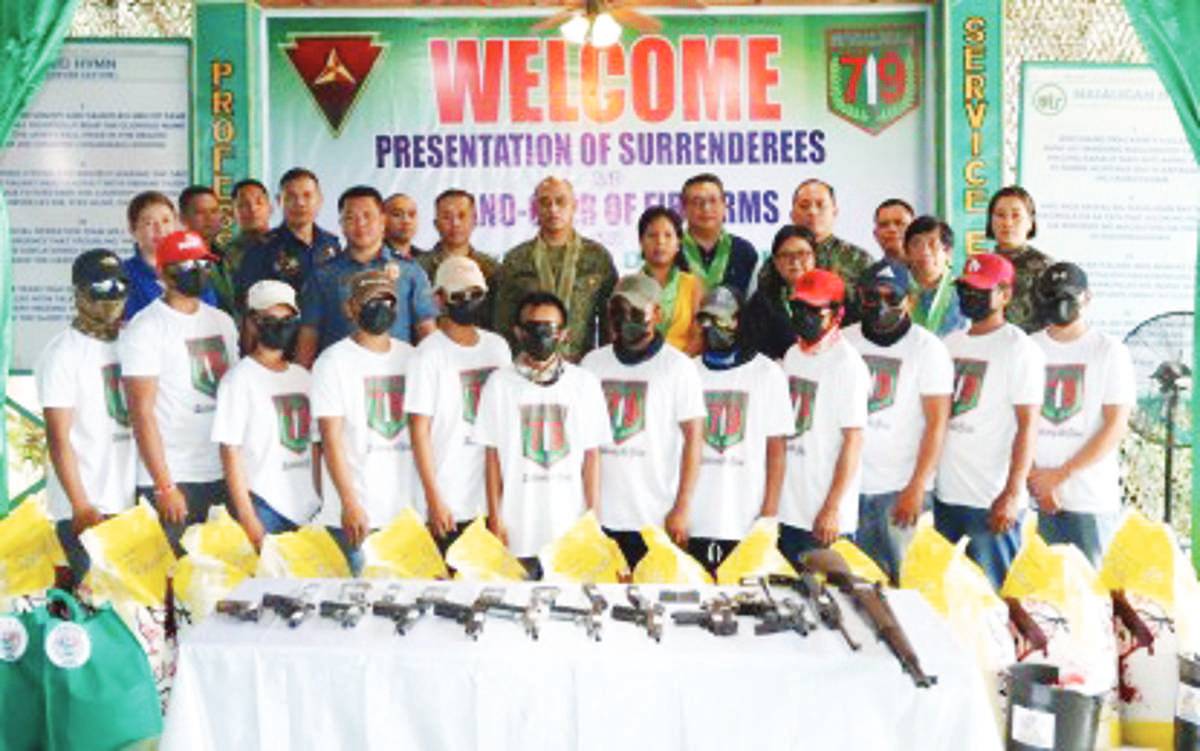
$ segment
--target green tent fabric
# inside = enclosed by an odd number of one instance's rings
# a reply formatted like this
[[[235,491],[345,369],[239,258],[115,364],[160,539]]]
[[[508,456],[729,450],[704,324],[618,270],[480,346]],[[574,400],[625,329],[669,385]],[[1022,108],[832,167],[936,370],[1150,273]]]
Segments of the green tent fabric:
[[[1173,102],[1196,159],[1200,165],[1200,44],[1200,3],[1195,0],[1125,0],[1125,6],[1140,40]],[[1192,454],[1193,459],[1191,521],[1192,557],[1194,567],[1200,570],[1200,471],[1200,444],[1193,419]],[[1200,371],[1200,327],[1194,327],[1193,336],[1194,352],[1193,373]],[[1192,415],[1200,414],[1200,390],[1192,389]],[[1196,285],[1194,309],[1200,306],[1200,285]],[[1197,264],[1200,278],[1200,249],[1198,249]]]
[[[6,0],[0,3],[0,93],[0,147],[6,144],[16,124],[40,87],[46,72],[57,58],[70,26],[79,0]],[[0,185],[0,402],[4,402],[12,345],[11,311],[13,292],[11,270],[11,240],[3,191]],[[9,498],[7,483],[7,433],[0,443],[0,518],[7,514]]]

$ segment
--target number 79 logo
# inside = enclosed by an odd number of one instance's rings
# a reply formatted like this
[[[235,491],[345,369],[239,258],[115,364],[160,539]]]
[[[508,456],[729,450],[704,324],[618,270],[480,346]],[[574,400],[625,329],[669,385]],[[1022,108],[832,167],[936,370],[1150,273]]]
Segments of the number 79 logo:
[[[919,106],[923,75],[923,28],[917,25],[828,30],[826,36],[827,101],[831,112],[875,136]]]

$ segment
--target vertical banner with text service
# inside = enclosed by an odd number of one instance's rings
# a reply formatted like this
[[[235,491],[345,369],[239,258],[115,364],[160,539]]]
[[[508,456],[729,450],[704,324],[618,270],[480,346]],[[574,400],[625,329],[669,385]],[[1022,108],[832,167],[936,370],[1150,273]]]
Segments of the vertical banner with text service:
[[[727,186],[729,227],[766,251],[777,227],[788,221],[792,190],[807,177],[823,178],[837,187],[840,212],[836,233],[873,250],[872,211],[881,200],[896,195],[928,208],[935,197],[933,115],[929,69],[930,9],[904,6],[888,10],[764,9],[657,15],[664,24],[661,34],[637,36],[627,30],[620,44],[603,50],[569,44],[556,33],[537,35],[529,28],[544,16],[525,11],[381,13],[266,11],[262,51],[267,97],[262,109],[265,174],[273,177],[298,164],[318,172],[327,198],[320,223],[335,227],[334,197],[347,186],[365,182],[384,193],[405,192],[416,198],[422,218],[418,245],[428,247],[436,240],[431,223],[434,196],[448,187],[464,188],[478,196],[479,224],[473,239],[476,248],[499,255],[536,231],[530,196],[537,181],[550,174],[568,177],[576,187],[576,228],[610,247],[620,268],[638,266],[636,220],[647,205],[678,205],[682,181],[699,172],[715,172]]]

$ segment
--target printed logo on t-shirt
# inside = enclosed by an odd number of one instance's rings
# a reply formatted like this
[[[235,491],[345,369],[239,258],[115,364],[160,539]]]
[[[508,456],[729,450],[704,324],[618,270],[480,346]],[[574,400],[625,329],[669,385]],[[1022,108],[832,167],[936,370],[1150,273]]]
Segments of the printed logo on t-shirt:
[[[970,411],[978,406],[988,365],[988,361],[954,358],[955,376],[953,396],[952,417],[956,417]]]
[[[474,424],[476,420],[481,393],[483,388],[492,372],[496,370],[495,366],[461,371],[460,376],[463,400],[463,419],[470,424]]]
[[[614,442],[620,444],[642,432],[645,427],[645,410],[647,383],[642,381],[603,380],[602,386],[608,409]]]
[[[121,368],[119,363],[112,363],[101,368],[101,374],[104,390],[107,411],[110,417],[119,425],[123,427],[130,427],[127,405],[121,383]]]
[[[567,406],[555,404],[536,404],[534,405],[522,405],[520,409],[521,418],[522,452],[524,457],[547,469],[555,463],[569,455],[570,448],[566,433]]]
[[[748,393],[743,391],[706,391],[704,394],[707,416],[704,427],[704,437],[707,444],[720,453],[742,442],[745,436],[746,413],[748,401]]]
[[[279,441],[282,446],[295,453],[300,454],[305,452],[309,445],[311,424],[311,410],[308,396],[301,393],[274,395],[272,399],[276,411]]]
[[[389,375],[387,376],[369,376],[364,379],[366,413],[368,427],[388,440],[394,439],[407,425],[407,416],[404,411],[405,375]]]
[[[1046,374],[1044,396],[1041,415],[1050,422],[1057,425],[1070,419],[1081,411],[1084,391],[1085,364],[1057,364],[1046,366]]]
[[[789,378],[789,388],[794,419],[795,433],[793,437],[801,436],[811,428],[813,421],[813,412],[818,383],[814,381],[793,376]]]
[[[199,392],[209,397],[215,398],[219,382],[229,367],[228,355],[223,337],[216,335],[208,337],[188,340],[185,342],[189,355],[193,387]]]
[[[889,408],[894,405],[896,391],[901,360],[897,358],[892,358],[873,355],[864,355],[863,358],[869,369],[872,379],[872,390],[868,403],[869,414]]]

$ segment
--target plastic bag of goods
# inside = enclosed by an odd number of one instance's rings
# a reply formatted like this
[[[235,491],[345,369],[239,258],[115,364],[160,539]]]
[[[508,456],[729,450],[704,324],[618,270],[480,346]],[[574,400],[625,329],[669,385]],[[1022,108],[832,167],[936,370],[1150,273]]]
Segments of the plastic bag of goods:
[[[724,585],[739,585],[744,579],[764,577],[774,574],[796,577],[795,570],[778,549],[778,520],[774,518],[761,518],[756,520],[748,534],[733,549],[717,570],[717,583]]]
[[[688,586],[695,586],[714,583],[712,578],[701,564],[676,545],[662,528],[651,526],[641,529],[641,534],[648,550],[633,571],[632,582],[639,584],[672,584]]]
[[[363,578],[444,579],[449,578],[449,573],[430,532],[414,510],[406,506],[388,526],[369,535],[363,543],[364,561]]]
[[[483,517],[477,517],[446,551],[446,563],[456,571],[455,578],[476,581],[520,581],[527,578],[527,571],[521,563],[507,548],[502,541],[488,530]]]
[[[628,565],[617,543],[603,532],[593,512],[589,510],[558,539],[545,546],[538,556],[546,580],[579,583],[616,583],[629,577]]]
[[[295,531],[265,536],[262,544],[256,576],[263,578],[347,578],[351,576],[348,562],[335,540],[325,527],[318,525],[307,525]]]
[[[40,595],[55,585],[56,567],[67,565],[67,559],[58,539],[54,524],[39,501],[30,499],[20,504],[6,517],[0,520],[0,613],[16,610],[16,600],[27,595]]]

